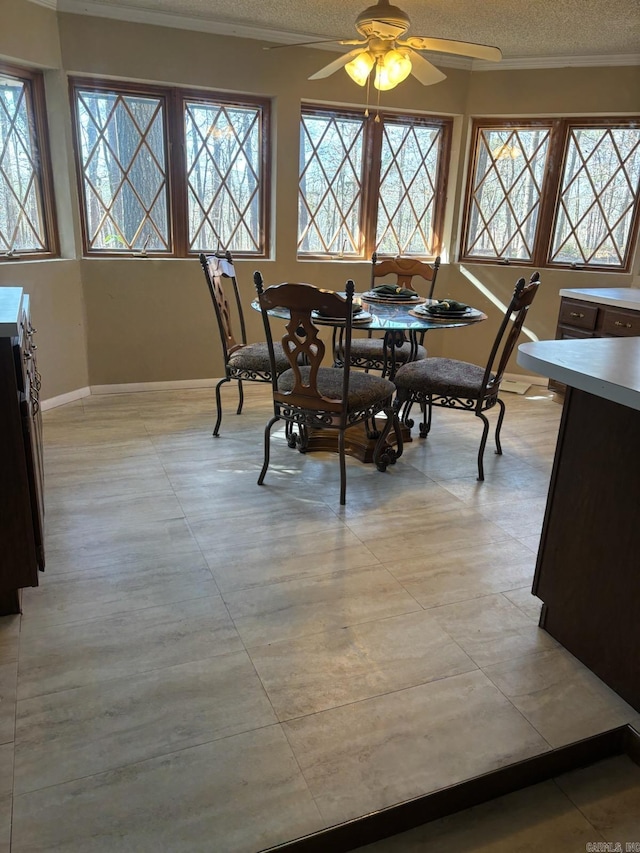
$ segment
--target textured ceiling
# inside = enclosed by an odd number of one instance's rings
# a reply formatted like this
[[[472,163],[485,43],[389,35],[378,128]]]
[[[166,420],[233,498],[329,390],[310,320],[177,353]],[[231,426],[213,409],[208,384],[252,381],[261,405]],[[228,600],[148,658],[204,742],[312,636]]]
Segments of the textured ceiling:
[[[412,23],[408,35],[436,37],[492,44],[501,48],[505,59],[640,56],[640,0],[491,0],[396,0],[397,5],[408,13]],[[275,42],[305,41],[314,38],[358,38],[354,25],[355,17],[373,0],[57,0],[59,10],[141,21],[147,19],[188,28],[200,26],[208,31],[247,36]]]

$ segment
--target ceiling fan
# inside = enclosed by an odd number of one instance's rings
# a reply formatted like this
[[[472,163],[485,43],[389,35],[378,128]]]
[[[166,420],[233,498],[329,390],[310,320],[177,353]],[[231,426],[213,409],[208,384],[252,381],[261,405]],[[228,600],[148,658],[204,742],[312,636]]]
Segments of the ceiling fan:
[[[355,23],[356,29],[364,39],[335,39],[302,43],[306,45],[334,42],[338,44],[358,46],[327,65],[308,78],[312,80],[326,78],[343,67],[358,85],[364,86],[375,67],[374,86],[379,90],[390,90],[412,74],[425,86],[437,83],[447,78],[443,73],[417,51],[427,51],[451,54],[491,61],[498,61],[503,57],[499,48],[482,44],[436,38],[412,36],[403,38],[410,26],[410,19],[406,13],[386,0],[379,0],[376,4],[369,7],[359,14]]]

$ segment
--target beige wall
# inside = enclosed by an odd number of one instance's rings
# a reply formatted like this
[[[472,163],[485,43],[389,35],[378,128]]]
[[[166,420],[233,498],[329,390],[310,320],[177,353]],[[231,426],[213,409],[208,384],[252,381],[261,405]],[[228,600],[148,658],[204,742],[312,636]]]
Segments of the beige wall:
[[[38,360],[43,379],[42,396],[46,400],[87,387],[89,380],[83,293],[79,262],[76,257],[75,196],[70,192],[71,163],[68,156],[69,144],[68,97],[66,93],[66,78],[62,71],[57,16],[53,11],[25,0],[2,0],[0,35],[0,58],[7,61],[46,69],[45,80],[54,177],[54,185],[63,260],[30,262],[22,261],[0,262],[0,286],[20,286],[30,294],[32,320],[37,329]]]
[[[59,53],[53,13],[22,0],[10,0],[12,34],[0,33],[0,54],[9,55],[9,44],[23,59],[69,73],[116,77],[258,94],[273,97],[274,141],[273,251],[271,260],[236,264],[246,304],[253,298],[252,272],[259,266],[267,283],[289,280],[307,281],[339,290],[350,277],[364,290],[369,280],[368,263],[300,262],[296,260],[296,239],[299,108],[301,100],[359,105],[364,92],[340,74],[312,83],[305,78],[332,59],[330,52],[297,48],[268,51],[258,42],[66,14],[58,15]],[[44,315],[37,320],[41,329],[56,320],[48,343],[41,348],[48,397],[83,386],[204,378],[221,375],[222,368],[212,309],[198,260],[82,259],[38,264],[0,264],[0,284],[16,284],[16,270],[34,293],[34,308]],[[460,219],[459,188],[463,185],[469,121],[472,115],[587,114],[602,112],[640,112],[638,68],[572,69],[481,73],[446,68],[447,80],[433,87],[422,87],[413,78],[383,97],[383,106],[456,116],[456,136],[450,174],[446,247],[452,258]],[[441,268],[437,294],[454,296],[484,309],[491,319],[473,328],[430,333],[427,342],[430,352],[477,360],[485,355],[500,319],[499,310],[465,277],[454,262]],[[63,249],[70,258],[75,257],[79,235],[65,75],[53,69],[46,77],[55,108],[53,116],[58,206],[62,209]],[[591,272],[542,270],[543,286],[530,313],[529,327],[540,338],[554,337],[560,287],[631,286],[633,275],[603,275]],[[502,302],[506,303],[520,274],[528,278],[532,269],[474,264],[467,269]],[[255,339],[262,336],[260,316],[248,309],[249,335]],[[36,22],[33,37],[22,34],[20,22],[23,15]],[[55,304],[56,310],[46,317],[44,309]]]
[[[37,357],[39,370],[42,375],[42,399],[46,400],[88,387],[89,380],[86,351],[84,307],[77,261],[58,260],[49,262],[18,262],[14,264],[0,265],[0,286],[20,286],[30,297],[32,323],[38,331],[35,340],[38,347]]]
[[[640,108],[640,66],[622,66],[618,67],[598,67],[480,72],[471,75],[466,109],[470,115],[529,115],[534,114],[568,116],[591,115],[595,113],[612,114],[637,113]]]
[[[60,51],[56,12],[40,5],[20,0],[2,0],[0,35],[0,56],[7,60],[18,60],[25,64],[54,68],[60,67]]]

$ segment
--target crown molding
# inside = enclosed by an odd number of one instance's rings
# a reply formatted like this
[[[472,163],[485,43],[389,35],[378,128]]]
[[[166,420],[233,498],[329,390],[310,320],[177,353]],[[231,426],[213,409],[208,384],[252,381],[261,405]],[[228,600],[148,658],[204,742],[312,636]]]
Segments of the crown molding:
[[[192,16],[188,16],[102,2],[98,0],[28,0],[34,3],[65,13],[85,15],[172,28],[199,31],[214,34],[294,46],[299,43],[321,37],[316,34],[302,34],[270,29],[237,22],[233,23]],[[430,54],[429,59],[436,64],[445,67],[484,72],[581,67],[631,66],[640,65],[640,54],[584,56],[527,57],[501,60],[498,64],[445,54]],[[316,49],[339,52],[342,48],[336,43],[307,45]]]
[[[472,64],[472,70],[479,71],[525,70],[551,68],[576,67],[599,67],[622,66],[633,66],[640,65],[640,54],[616,54],[612,55],[572,56],[528,57],[517,59],[503,59],[498,63],[488,63],[475,60]]]
[[[141,23],[178,29],[193,30],[220,35],[293,45],[302,41],[325,38],[316,34],[299,34],[234,22],[217,21],[202,17],[182,15],[133,7],[101,3],[94,0],[57,0],[57,10],[65,13],[94,16],[137,23]],[[336,51],[336,46],[317,45],[318,48]],[[42,2],[42,0],[30,0],[30,2]],[[56,2],[56,0],[43,0],[46,2]]]

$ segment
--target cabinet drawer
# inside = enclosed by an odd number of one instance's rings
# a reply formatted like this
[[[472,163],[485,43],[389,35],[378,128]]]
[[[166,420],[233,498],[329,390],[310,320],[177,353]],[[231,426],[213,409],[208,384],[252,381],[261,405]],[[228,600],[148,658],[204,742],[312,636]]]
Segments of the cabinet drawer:
[[[609,308],[605,308],[603,312],[602,331],[602,335],[621,336],[636,336],[640,335],[640,313],[626,311],[622,309]]]
[[[556,335],[556,340],[591,338],[595,336],[593,332],[589,330],[576,328],[568,326],[567,327],[559,326]]]
[[[559,324],[571,326],[591,330],[595,329],[598,315],[598,305],[569,300],[563,298],[561,304],[559,320]]]

